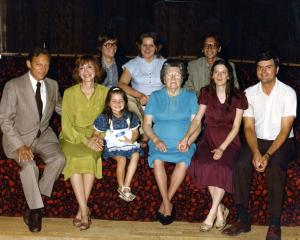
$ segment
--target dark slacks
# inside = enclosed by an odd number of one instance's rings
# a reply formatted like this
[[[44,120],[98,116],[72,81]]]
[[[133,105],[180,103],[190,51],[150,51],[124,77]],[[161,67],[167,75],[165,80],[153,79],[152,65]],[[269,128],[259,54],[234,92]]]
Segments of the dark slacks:
[[[268,211],[271,217],[280,218],[283,202],[285,181],[286,179],[286,172],[288,164],[294,159],[295,155],[295,147],[293,139],[288,139],[274,154],[269,160],[268,165],[266,169],[266,179],[268,190]],[[235,203],[242,205],[246,210],[248,206],[249,195],[253,169],[252,160],[252,153],[249,148],[248,145],[244,145],[241,150],[238,158],[235,159],[234,166],[233,176],[234,186],[234,195]],[[258,139],[258,144],[260,152],[263,154],[268,150],[273,141]]]

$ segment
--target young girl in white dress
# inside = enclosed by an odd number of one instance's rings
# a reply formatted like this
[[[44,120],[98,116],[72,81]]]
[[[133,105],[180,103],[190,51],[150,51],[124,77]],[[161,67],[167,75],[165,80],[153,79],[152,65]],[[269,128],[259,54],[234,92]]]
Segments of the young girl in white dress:
[[[96,131],[95,134],[104,136],[105,144],[103,155],[104,160],[111,158],[117,161],[117,170],[116,168],[117,181],[119,186],[117,190],[120,198],[128,202],[134,200],[136,196],[131,191],[130,184],[136,170],[139,158],[143,153],[137,140],[139,136],[138,126],[139,128],[139,120],[136,114],[133,113],[128,110],[128,100],[124,91],[116,87],[110,89],[106,98],[104,111],[97,117],[94,123],[94,127]],[[130,160],[126,173],[126,160],[130,158]]]

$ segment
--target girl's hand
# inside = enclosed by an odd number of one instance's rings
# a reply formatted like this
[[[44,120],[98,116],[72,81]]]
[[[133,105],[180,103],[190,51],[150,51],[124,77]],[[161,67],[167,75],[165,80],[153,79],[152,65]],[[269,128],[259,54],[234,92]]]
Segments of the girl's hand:
[[[133,143],[132,139],[130,139],[125,136],[124,135],[124,139],[119,139],[120,142],[125,142],[126,143],[133,144]]]
[[[153,142],[155,146],[155,149],[159,149],[159,151],[164,152],[168,151],[167,150],[167,146],[164,142],[159,139],[158,139],[154,141]]]
[[[180,152],[186,152],[190,146],[187,139],[185,138],[184,138],[178,143],[177,147]]]
[[[141,105],[143,105],[143,106],[147,104],[148,100],[148,97],[146,95],[142,94],[140,94],[142,95],[138,97],[138,99]]]
[[[103,139],[100,138],[96,136],[92,136],[92,137],[88,139],[85,141],[84,142],[85,145],[91,149],[95,151],[99,152],[103,150],[104,142],[103,144]]]
[[[220,148],[216,148],[212,150],[211,153],[213,153],[213,158],[214,160],[218,160],[222,157],[224,150],[223,150]]]

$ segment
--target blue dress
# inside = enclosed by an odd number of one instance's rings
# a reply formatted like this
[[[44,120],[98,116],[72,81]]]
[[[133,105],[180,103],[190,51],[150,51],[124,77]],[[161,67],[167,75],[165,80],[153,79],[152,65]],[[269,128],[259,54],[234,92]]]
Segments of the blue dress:
[[[100,114],[94,122],[94,127],[97,131],[101,132],[105,132],[106,136],[105,137],[105,146],[103,154],[103,158],[106,159],[116,156],[123,156],[127,158],[131,157],[132,153],[138,152],[143,157],[143,152],[141,149],[139,143],[135,142],[131,144],[119,141],[119,139],[123,139],[125,136],[131,139],[131,130],[139,128],[139,120],[136,114],[131,112],[125,111],[122,117],[118,118],[113,115],[109,120],[106,114]]]
[[[167,152],[161,152],[157,149],[152,141],[149,141],[149,153],[148,162],[150,167],[153,168],[153,160],[160,160],[168,162],[177,163],[184,162],[187,168],[189,165],[195,149],[195,144],[192,144],[187,152],[181,153],[177,148],[178,142],[183,138],[187,131],[191,122],[191,116],[196,114],[198,110],[197,98],[194,92],[182,88],[177,96],[169,96],[165,87],[163,89],[156,91],[151,94],[145,110],[145,115],[151,115],[153,123],[153,131],[167,146]]]

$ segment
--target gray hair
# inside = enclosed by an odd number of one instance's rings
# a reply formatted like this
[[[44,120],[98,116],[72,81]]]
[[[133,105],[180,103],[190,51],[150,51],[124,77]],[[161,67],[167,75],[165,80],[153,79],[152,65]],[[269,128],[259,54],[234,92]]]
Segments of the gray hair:
[[[166,75],[167,69],[170,67],[177,67],[180,71],[181,77],[181,81],[182,83],[186,76],[186,68],[184,63],[178,60],[170,59],[169,59],[165,61],[161,69],[160,74],[161,81],[164,85],[164,79]]]

